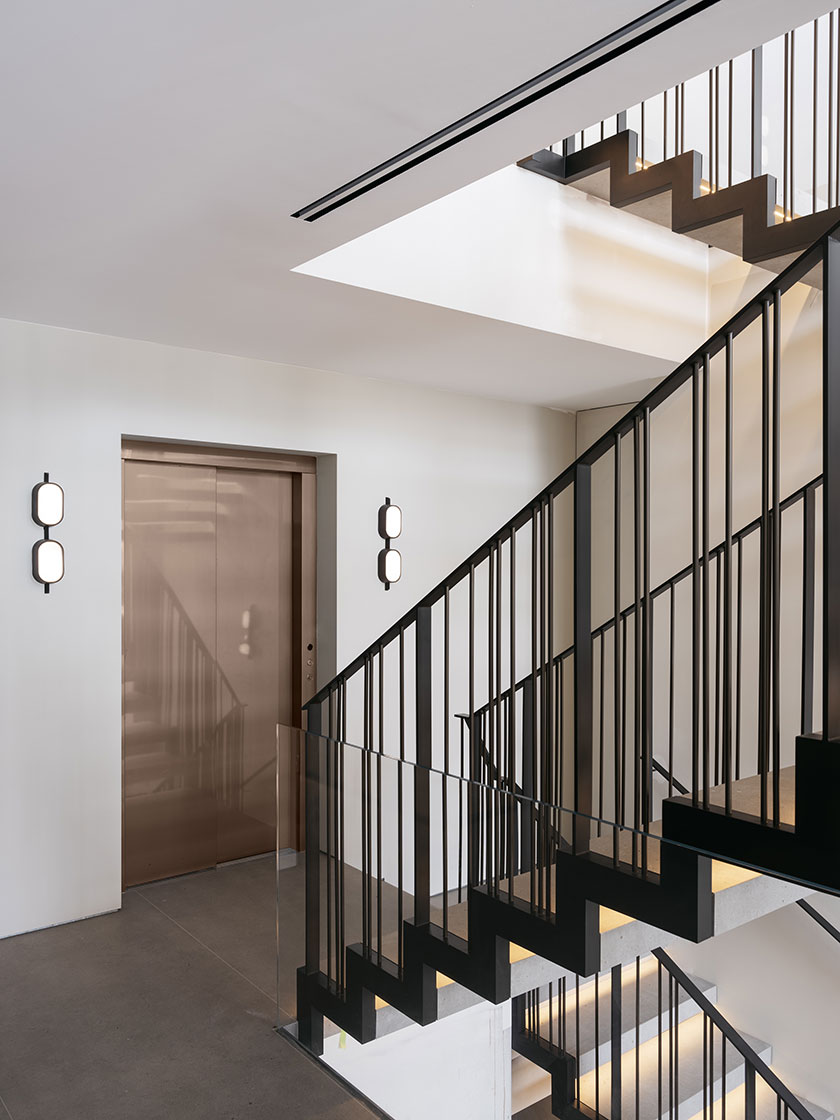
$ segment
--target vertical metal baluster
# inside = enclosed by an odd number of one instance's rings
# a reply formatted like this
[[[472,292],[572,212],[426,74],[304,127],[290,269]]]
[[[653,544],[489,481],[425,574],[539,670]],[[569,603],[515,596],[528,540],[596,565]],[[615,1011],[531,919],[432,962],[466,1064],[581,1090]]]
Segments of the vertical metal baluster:
[[[714,82],[713,71],[711,68],[708,72],[708,163],[707,169],[709,189],[709,193],[713,193],[714,189],[714,127],[713,123],[714,113]]]
[[[700,554],[700,511],[699,506],[700,470],[700,404],[699,365],[695,364],[692,374],[692,804],[697,808],[700,785],[700,739],[701,617]]]
[[[657,1101],[658,1105],[657,1118],[663,1117],[663,1026],[662,1020],[663,1014],[662,981],[662,975],[663,969],[661,961],[657,961],[657,1043],[658,1077],[657,1086],[658,1092]]]
[[[580,977],[578,973],[575,976],[575,1046],[576,1066],[576,1097],[578,1105],[580,1104],[580,1042]]]
[[[772,496],[773,509],[772,516],[772,627],[771,650],[772,680],[773,822],[777,828],[780,823],[780,771],[781,765],[780,742],[780,647],[781,541],[780,480],[781,398],[780,386],[781,376],[781,292],[777,289],[774,294],[773,337],[773,383]]]
[[[493,628],[494,606],[493,581],[494,569],[494,550],[492,542],[488,548],[488,563],[487,682],[488,691],[486,725],[487,729],[484,746],[490,770],[494,758],[495,724],[494,717],[494,682],[493,657],[495,645]],[[494,802],[492,791],[492,773],[488,772],[485,794],[486,806],[486,845],[487,889],[491,892],[497,885],[496,878],[498,871],[493,859],[495,835]]]
[[[621,810],[621,818],[620,825],[622,829],[625,824],[627,792],[626,787],[628,766],[627,753],[627,724],[628,720],[627,713],[627,617],[623,616],[621,620],[622,640],[622,717],[621,732],[623,764],[622,771]]]
[[[837,19],[838,14],[836,10],[833,14],[836,28],[835,55],[838,64],[836,73],[832,78],[830,95],[834,99],[836,107],[834,122],[834,132],[833,136],[834,148],[834,168],[835,206],[840,202],[840,90],[838,86],[840,82],[840,19]]]
[[[725,814],[731,813],[732,753],[732,617],[733,465],[733,335],[729,331],[726,336],[725,357],[725,538],[724,548],[725,580],[723,610],[724,620],[723,689],[723,762],[725,793]]]
[[[760,808],[762,825],[767,823],[767,779],[769,735],[769,644],[770,640],[768,610],[770,598],[769,578],[769,512],[770,480],[769,476],[770,442],[770,349],[771,343],[769,301],[765,299],[762,303],[762,436],[761,459],[762,463],[761,500],[759,598],[760,608],[759,631],[759,661],[758,770],[760,778]]]
[[[813,731],[814,651],[815,629],[815,498],[813,487],[809,487],[805,492],[803,503],[803,588],[802,611],[803,622],[802,637],[801,697],[801,734],[806,735]]]
[[[635,965],[635,1120],[640,1120],[640,957],[637,955]]]
[[[709,1109],[708,1107],[711,1087],[708,1080],[709,1066],[709,1032],[710,1022],[706,1013],[704,1011],[702,1023],[703,1043],[702,1078],[702,1109],[704,1120],[709,1120]]]
[[[670,586],[669,603],[669,689],[668,710],[669,714],[668,731],[668,796],[672,797],[674,793],[674,769],[675,765],[674,754],[675,728],[675,643],[676,639],[675,618],[675,586],[672,582]]]
[[[685,149],[685,82],[680,83],[680,154],[684,153]]]
[[[721,665],[722,624],[721,619],[722,597],[722,574],[721,565],[722,555],[719,551],[715,557],[715,690],[714,749],[714,786],[720,785],[721,781]]]
[[[604,689],[605,679],[605,632],[601,631],[599,638],[599,667],[600,671],[599,684],[599,777],[598,800],[598,816],[597,833],[599,838],[602,834],[602,821],[604,814],[603,800],[604,796],[604,727],[605,705]]]
[[[789,106],[789,88],[790,84],[789,69],[790,35],[786,32],[784,40],[783,72],[784,76],[783,89],[783,212],[784,220],[788,220],[789,208],[789,130],[790,125]]]
[[[346,987],[346,970],[345,897],[345,836],[346,828],[345,769],[347,731],[346,724],[346,682],[342,678],[341,687],[341,747],[339,767],[340,813],[340,842],[339,846],[340,868],[340,913],[342,988]]]
[[[653,778],[652,755],[653,683],[653,608],[650,590],[650,498],[651,481],[650,458],[650,408],[645,408],[643,419],[643,529],[642,539],[643,555],[642,587],[643,597],[642,609],[643,639],[642,682],[643,686],[642,705],[642,828],[642,863],[646,874],[648,867],[648,838],[652,816],[652,782]]]
[[[448,841],[448,787],[450,771],[450,590],[447,584],[444,593],[444,683],[443,709],[444,725],[443,746],[444,750],[443,773],[441,781],[442,831],[443,840],[442,859],[443,920],[442,924],[444,940],[448,940],[449,926],[449,864]]]
[[[560,1029],[562,1036],[560,1044],[563,1051],[567,1052],[567,999],[566,978],[564,975],[561,979],[560,1014]]]
[[[829,14],[828,49],[828,106],[827,119],[828,141],[828,208],[836,205],[835,191],[834,160],[835,130],[834,117],[835,113],[834,90],[835,44],[835,13],[833,9]]]
[[[458,831],[457,892],[458,903],[462,903],[463,897],[464,869],[464,804],[465,786],[464,781],[465,759],[465,734],[464,721],[462,718],[459,722],[460,746],[460,759],[458,789]]]
[[[467,787],[467,812],[468,820],[467,835],[468,885],[474,886],[478,885],[481,847],[479,832],[480,826],[480,803],[477,783],[479,778],[478,760],[478,729],[476,721],[475,701],[475,566],[471,561],[469,568],[468,587],[468,632],[469,754],[469,783]]]
[[[795,101],[796,79],[795,54],[795,40],[796,32],[794,28],[790,34],[791,39],[790,62],[790,111],[789,115],[790,127],[789,159],[790,165],[790,207],[791,219],[795,218],[796,214],[795,201],[795,126],[796,114]]]
[[[325,741],[325,754],[326,836],[325,840],[326,848],[326,877],[327,881],[326,900],[326,924],[327,976],[329,981],[333,978],[332,961],[332,923],[333,917],[332,872],[331,864],[332,856],[332,840],[331,831],[332,809],[331,795],[332,789],[332,757],[330,735],[331,729],[331,711],[328,703],[328,737]],[[336,973],[337,969],[337,946],[336,948]]]
[[[556,746],[556,725],[552,719],[554,705],[553,700],[554,614],[554,499],[550,495],[547,502],[547,623],[546,628],[547,650],[547,662],[544,683],[546,690],[546,729],[549,754],[553,775],[554,805],[561,806],[559,789],[562,785],[562,751],[558,752]],[[562,825],[559,809],[555,809],[556,824],[555,828],[558,836]]]
[[[621,465],[621,436],[617,432],[615,436],[614,455],[614,617],[613,623],[614,659],[614,680],[613,684],[614,700],[614,747],[615,761],[614,780],[615,802],[615,825],[623,824],[623,803],[619,800],[623,790],[622,773],[623,756],[620,735],[620,715],[622,708],[621,681],[621,648],[620,643],[621,611]],[[616,865],[619,861],[619,830],[616,826],[613,830],[613,860]]]
[[[833,236],[827,236],[823,261],[823,303],[822,326],[823,334],[822,437],[823,489],[822,533],[823,538],[822,579],[823,589],[822,618],[823,681],[822,694],[822,738],[827,740],[840,738],[840,608],[840,463],[840,394],[838,387],[840,364],[840,333],[838,329],[837,302],[840,291],[840,242]]]
[[[621,1083],[622,1063],[622,965],[612,966],[610,985],[611,1010],[610,1029],[610,1065],[611,1071],[610,1094],[610,1120],[621,1120],[622,1090]]]
[[[400,761],[397,768],[397,843],[398,887],[397,905],[398,909],[398,964],[401,969],[403,965],[403,942],[402,935],[404,914],[403,907],[403,874],[404,852],[403,821],[403,777],[405,766],[405,676],[404,631],[400,626],[398,639],[399,659],[399,757]]]
[[[742,539],[739,535],[738,542],[738,565],[736,647],[736,688],[735,711],[735,780],[740,780],[741,774],[741,751],[742,687],[742,630],[743,608],[743,568]]]
[[[432,612],[429,606],[421,606],[415,609],[415,638],[416,750],[414,782],[414,883],[415,887],[414,924],[421,928],[430,924],[430,773],[432,766],[433,712],[432,659]]]
[[[553,984],[551,981],[549,984],[549,1045],[553,1047],[553,1037],[554,1033],[553,1029],[554,1009]]]
[[[537,594],[538,562],[538,528],[535,509],[531,511],[531,613],[530,626],[531,648],[531,711],[532,745],[535,775],[537,771],[537,759],[539,759],[539,769],[538,780],[534,784],[534,794],[538,803],[536,814],[536,838],[537,842],[535,863],[537,870],[537,903],[539,911],[543,911],[544,885],[543,867],[545,858],[543,840],[543,819],[546,795],[543,744],[538,742],[537,695],[537,643],[538,621]]]
[[[643,100],[641,103],[640,150],[640,155],[642,170],[645,166],[645,103]]]
[[[514,875],[518,868],[515,864],[515,853],[514,848],[518,807],[515,799],[516,785],[516,572],[515,543],[516,531],[513,527],[510,532],[509,553],[510,598],[509,603],[509,683],[508,724],[509,754],[508,774],[509,786],[508,826],[509,832],[509,857],[508,861],[509,883],[509,900],[512,901],[514,893]]]
[[[642,822],[643,778],[643,689],[643,644],[642,591],[643,569],[642,480],[641,417],[637,414],[634,418],[633,444],[634,460],[634,744],[634,802],[632,848],[632,865],[635,872],[638,865],[638,835]]]
[[[702,482],[702,546],[703,552],[702,585],[703,610],[702,623],[703,673],[702,685],[703,735],[703,809],[709,808],[710,774],[709,712],[710,708],[710,631],[709,604],[709,515],[710,495],[709,474],[710,470],[709,443],[710,410],[709,405],[709,356],[705,353],[703,361],[702,449],[703,459]]]
[[[594,991],[595,1047],[595,1115],[600,1117],[600,1079],[601,1073],[600,1050],[600,1008],[599,975],[597,970],[594,977]]]
[[[382,859],[382,757],[384,749],[384,647],[380,644],[378,652],[378,750],[376,764],[376,800],[377,834],[376,844],[377,854],[377,950],[380,957],[382,950],[382,890],[383,886]]]

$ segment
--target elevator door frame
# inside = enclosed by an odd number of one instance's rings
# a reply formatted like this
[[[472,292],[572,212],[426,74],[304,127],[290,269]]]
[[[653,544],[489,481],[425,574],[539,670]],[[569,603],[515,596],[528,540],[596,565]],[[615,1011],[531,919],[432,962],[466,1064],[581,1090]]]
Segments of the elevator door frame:
[[[317,670],[316,573],[316,459],[313,455],[166,442],[140,437],[123,437],[121,451],[121,461],[167,463],[265,472],[270,471],[292,475],[293,584],[292,687],[294,726],[302,727],[302,707],[316,691]],[[298,744],[295,748],[296,796],[293,803],[294,820],[292,834],[297,837],[298,851],[304,848],[303,786],[304,776],[300,748]],[[125,811],[124,782],[121,791],[121,814]],[[125,601],[125,585],[123,581],[123,605]],[[124,694],[124,677],[120,684]],[[125,852],[123,830],[123,858]]]

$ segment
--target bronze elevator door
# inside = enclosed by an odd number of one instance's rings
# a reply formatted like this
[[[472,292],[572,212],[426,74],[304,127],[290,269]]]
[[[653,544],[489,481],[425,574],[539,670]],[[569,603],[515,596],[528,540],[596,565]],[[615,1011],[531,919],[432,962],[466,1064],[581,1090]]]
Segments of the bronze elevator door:
[[[124,466],[124,881],[126,886],[214,866],[221,862],[269,851],[275,845],[275,725],[293,723],[294,588],[293,583],[293,476],[288,473],[126,459]],[[281,846],[295,847],[294,777],[287,770],[280,779],[279,838]]]

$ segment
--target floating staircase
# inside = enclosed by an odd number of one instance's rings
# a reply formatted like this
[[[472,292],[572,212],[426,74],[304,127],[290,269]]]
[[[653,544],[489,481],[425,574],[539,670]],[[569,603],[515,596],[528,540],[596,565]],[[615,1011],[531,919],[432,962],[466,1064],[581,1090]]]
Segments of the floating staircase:
[[[774,177],[766,174],[712,191],[703,176],[703,157],[699,151],[689,151],[647,166],[641,165],[638,134],[628,130],[600,140],[578,152],[565,155],[546,149],[519,161],[518,166],[570,186],[667,228],[724,250],[772,272],[780,273],[802,252],[840,221],[840,206],[786,218],[777,205],[777,184]]]
[[[840,542],[816,535],[814,510],[821,500],[827,525],[840,492],[831,455],[820,472],[782,496],[772,469],[773,401],[782,395],[779,352],[784,297],[805,277],[821,270],[823,350],[840,355],[835,304],[840,295],[840,245],[832,231],[796,261],[648,397],[311,701],[306,741],[307,817],[307,962],[298,975],[299,1035],[317,1053],[323,1048],[324,1016],[362,1042],[375,1038],[388,1014],[430,1024],[457,991],[501,1003],[521,989],[515,976],[554,966],[590,976],[604,967],[611,916],[620,941],[631,929],[650,931],[640,951],[662,943],[662,932],[697,941],[721,932],[718,878],[734,875],[760,899],[766,882],[755,870],[838,891],[837,783],[815,781],[840,759],[830,741],[840,714],[819,700],[840,693],[840,654],[829,637],[824,658],[817,644],[816,581],[829,608],[840,588]],[[713,369],[730,401],[738,374],[732,343],[755,322],[762,328],[764,385],[760,402],[763,512],[737,527],[725,502],[724,539],[712,546],[708,526],[713,505],[709,437]],[[689,564],[655,587],[649,582],[651,454],[657,408],[679,399],[690,402],[688,439],[678,442],[694,514]],[[634,541],[633,563],[605,623],[592,625],[593,467],[605,464],[612,491],[635,494],[631,524],[616,524],[610,546],[617,573],[624,562],[619,532]],[[776,625],[782,535],[794,517],[801,526],[798,635],[783,646]],[[737,740],[742,711],[755,701],[738,682],[741,664],[757,664],[758,741]],[[754,584],[761,606],[754,636],[740,614],[750,549],[761,558]],[[802,717],[793,767],[782,754],[778,709],[794,702]],[[821,411],[826,432],[840,422],[840,368],[829,362]],[[570,644],[553,632],[554,601],[571,590]],[[692,690],[682,707],[676,696],[674,663],[682,657],[692,669]],[[670,720],[654,728],[652,689],[672,696]],[[732,434],[723,462],[724,497],[732,483]],[[558,550],[559,533],[574,541],[571,558]],[[530,604],[517,621],[517,603]]]

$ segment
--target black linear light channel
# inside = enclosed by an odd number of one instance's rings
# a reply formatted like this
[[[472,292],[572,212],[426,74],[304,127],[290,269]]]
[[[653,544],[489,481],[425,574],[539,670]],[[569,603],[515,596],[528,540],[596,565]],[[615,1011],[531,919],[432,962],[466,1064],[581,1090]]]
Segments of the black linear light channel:
[[[502,120],[717,4],[722,0],[668,0],[559,63],[473,111],[296,211],[290,216],[312,222]]]

